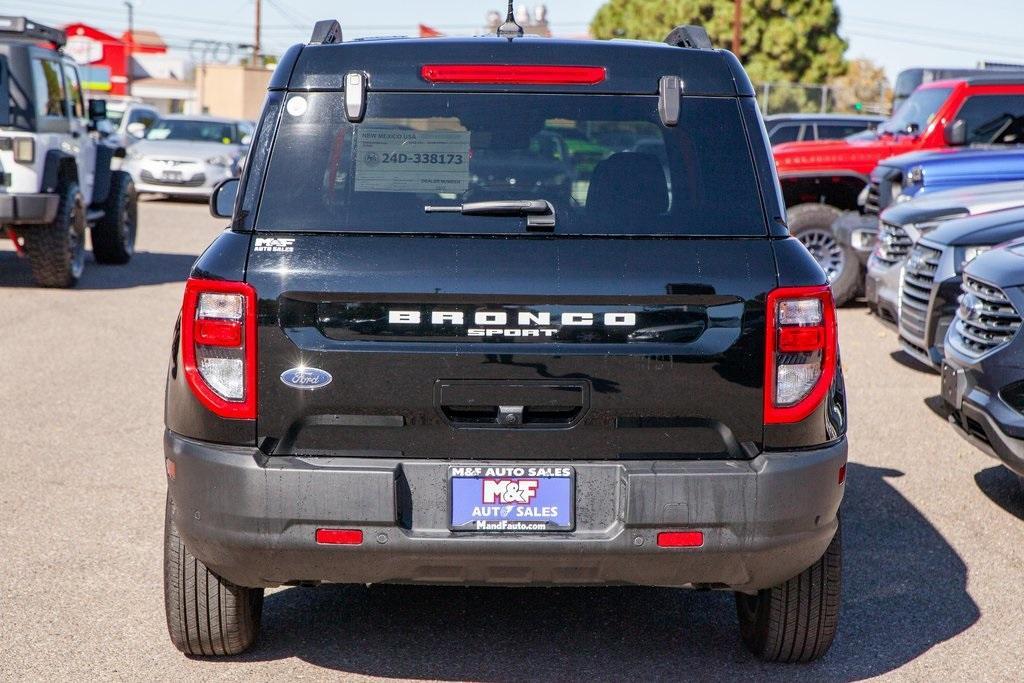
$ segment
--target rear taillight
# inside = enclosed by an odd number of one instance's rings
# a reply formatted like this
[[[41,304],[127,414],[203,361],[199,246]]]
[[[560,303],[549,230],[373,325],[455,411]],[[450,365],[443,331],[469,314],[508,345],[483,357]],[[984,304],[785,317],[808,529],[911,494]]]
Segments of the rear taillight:
[[[254,289],[245,283],[196,279],[189,279],[186,284],[182,313],[181,334],[183,365],[187,381],[194,394],[203,405],[221,417],[236,419],[256,419],[256,294]]]
[[[829,286],[814,287],[787,287],[776,289],[768,294],[766,308],[767,326],[765,370],[764,411],[764,424],[783,424],[797,422],[811,414],[825,397],[834,378],[837,352],[837,335],[834,303]]]

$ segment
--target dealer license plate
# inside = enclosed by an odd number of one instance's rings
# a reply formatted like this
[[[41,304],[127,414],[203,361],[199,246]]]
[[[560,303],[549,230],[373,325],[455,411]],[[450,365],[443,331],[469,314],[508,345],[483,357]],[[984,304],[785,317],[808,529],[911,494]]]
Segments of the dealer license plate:
[[[161,176],[162,180],[173,182],[183,182],[183,174],[181,171],[163,170]]]
[[[574,527],[575,474],[572,467],[532,465],[528,466],[453,466],[449,468],[451,523],[450,528],[455,531],[501,532],[571,531]]]

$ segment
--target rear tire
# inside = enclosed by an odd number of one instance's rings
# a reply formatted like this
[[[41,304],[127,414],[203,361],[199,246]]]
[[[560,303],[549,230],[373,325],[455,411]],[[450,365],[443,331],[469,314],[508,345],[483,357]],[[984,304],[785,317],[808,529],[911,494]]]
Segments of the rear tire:
[[[258,636],[264,593],[262,588],[255,589],[236,586],[218,577],[190,553],[181,540],[173,520],[174,505],[168,494],[165,518],[164,578],[165,608],[169,635],[176,648],[187,655],[200,656],[224,656],[240,654],[250,648]]]
[[[832,229],[832,224],[843,214],[840,210],[830,205],[817,203],[808,203],[795,206],[787,210],[787,220],[790,233],[805,245],[828,276],[836,306],[840,306],[853,300],[861,287],[861,268],[856,252],[850,247],[839,243]]]
[[[85,261],[85,237],[86,223],[84,205],[77,183],[63,185],[56,215],[51,223],[27,227],[21,234],[24,240],[24,250],[28,258],[35,282],[41,287],[62,288],[73,287],[81,277]]]
[[[130,174],[116,170],[112,174],[110,191],[104,207],[104,217],[91,228],[92,248],[97,263],[120,265],[128,263],[134,253],[137,230],[137,200]]]
[[[791,663],[813,661],[824,655],[832,644],[837,630],[840,607],[841,579],[841,532],[839,529],[822,557],[813,565],[785,583],[762,591],[754,596],[737,593],[736,600],[741,636],[746,646],[763,661]]]

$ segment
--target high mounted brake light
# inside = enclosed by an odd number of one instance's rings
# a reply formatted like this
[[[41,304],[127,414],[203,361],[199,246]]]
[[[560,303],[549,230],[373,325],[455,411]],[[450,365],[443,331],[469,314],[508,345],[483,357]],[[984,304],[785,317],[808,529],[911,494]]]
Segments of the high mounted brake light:
[[[181,331],[182,358],[187,383],[195,396],[205,407],[221,417],[235,419],[256,419],[256,292],[249,284],[189,278],[186,283],[182,312]]]
[[[493,65],[447,64],[445,65],[424,65],[420,73],[426,81],[434,83],[551,85],[595,85],[604,81],[606,77],[605,67],[589,66],[528,65]]]
[[[764,424],[784,424],[797,422],[809,416],[820,404],[827,394],[835,376],[837,353],[837,330],[834,304],[830,288],[826,285],[818,287],[783,287],[768,293],[766,304],[766,330],[764,409]]]

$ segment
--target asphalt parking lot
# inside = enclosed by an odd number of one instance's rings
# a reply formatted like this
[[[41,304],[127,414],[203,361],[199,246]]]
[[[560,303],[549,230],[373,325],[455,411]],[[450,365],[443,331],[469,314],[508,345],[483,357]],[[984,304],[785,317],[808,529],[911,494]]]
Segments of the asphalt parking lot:
[[[939,382],[899,353],[894,334],[857,306],[840,311],[842,350],[850,399],[851,459],[844,512],[845,586],[840,634],[830,654],[816,665],[791,667],[759,665],[739,644],[731,595],[642,588],[590,589],[466,589],[383,586],[279,589],[268,594],[261,638],[250,654],[222,661],[188,660],[171,647],[163,621],[161,552],[164,499],[162,444],[163,383],[171,333],[189,265],[221,228],[202,204],[147,201],[141,205],[139,252],[128,267],[103,267],[90,262],[79,288],[67,292],[32,288],[27,265],[0,241],[0,565],[0,679],[183,679],[360,678],[521,680],[785,677],[791,680],[854,680],[885,675],[908,679],[1019,679],[1024,641],[1024,496],[1015,477],[959,438],[937,414]]]

